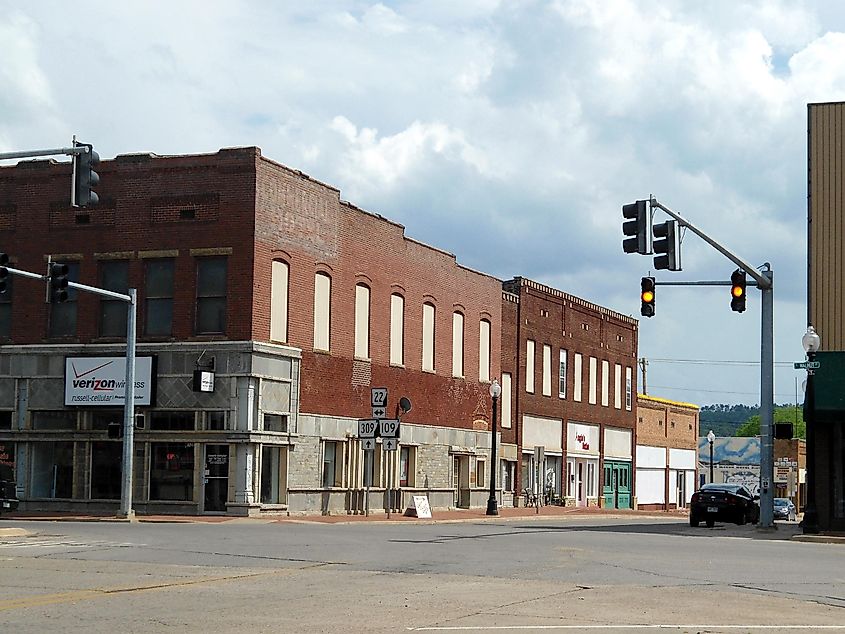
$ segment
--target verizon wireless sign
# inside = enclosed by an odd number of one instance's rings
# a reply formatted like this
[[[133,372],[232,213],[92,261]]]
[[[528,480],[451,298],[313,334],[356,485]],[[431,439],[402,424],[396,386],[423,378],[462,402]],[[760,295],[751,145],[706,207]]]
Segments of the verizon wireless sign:
[[[110,406],[124,406],[126,362],[126,357],[67,357],[66,361],[65,382],[65,405]],[[146,356],[135,358],[135,376],[134,395],[135,405],[150,405],[152,401],[153,379],[152,373],[153,357]]]

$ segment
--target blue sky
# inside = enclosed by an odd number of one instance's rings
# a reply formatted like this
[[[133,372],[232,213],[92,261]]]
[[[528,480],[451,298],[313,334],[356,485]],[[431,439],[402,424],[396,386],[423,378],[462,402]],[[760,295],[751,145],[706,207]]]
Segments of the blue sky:
[[[5,56],[0,68],[0,151],[61,147],[75,134],[94,145],[103,157],[146,151],[164,154],[212,152],[221,147],[258,145],[267,156],[339,188],[344,199],[405,225],[407,235],[455,253],[461,263],[505,279],[521,274],[639,318],[639,278],[650,271],[650,259],[621,252],[621,204],[653,195],[754,265],[770,262],[775,272],[776,402],[792,402],[803,378],[790,364],[804,357],[799,341],[806,325],[806,103],[845,100],[845,9],[833,2],[624,0],[586,1],[411,0],[402,2],[327,1],[319,2],[18,2],[0,0],[0,34]],[[647,357],[649,394],[700,404],[759,402],[760,297],[752,288],[746,313],[732,313],[727,288],[658,287],[655,318],[640,320],[640,356]],[[658,273],[658,280],[728,280],[734,265],[689,232],[683,241],[683,273]]]

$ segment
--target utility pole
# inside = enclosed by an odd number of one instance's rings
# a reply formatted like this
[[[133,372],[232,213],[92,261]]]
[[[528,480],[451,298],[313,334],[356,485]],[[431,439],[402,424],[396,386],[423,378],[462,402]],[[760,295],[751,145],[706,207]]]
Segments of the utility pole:
[[[642,392],[644,395],[648,395],[647,388],[647,369],[648,363],[647,359],[644,357],[639,359],[639,364],[641,368],[642,380]]]

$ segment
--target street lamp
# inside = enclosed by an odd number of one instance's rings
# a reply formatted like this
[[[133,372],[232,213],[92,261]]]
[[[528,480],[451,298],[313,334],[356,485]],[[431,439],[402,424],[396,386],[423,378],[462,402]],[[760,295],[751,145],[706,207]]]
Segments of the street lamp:
[[[815,415],[814,370],[811,366],[815,359],[815,353],[819,350],[821,341],[813,326],[808,326],[806,333],[802,336],[802,345],[807,354],[808,365],[807,370],[807,378],[804,407],[804,415],[806,430],[806,497],[805,510],[802,524],[803,534],[815,534],[819,533],[818,516],[815,497],[816,492],[815,425],[814,421]]]
[[[489,392],[492,399],[492,445],[490,479],[490,491],[487,506],[486,515],[498,515],[498,511],[496,495],[497,448],[497,402],[501,392],[501,387],[495,378],[490,385]]]
[[[709,464],[710,480],[709,478],[710,483],[714,483],[714,462],[713,457],[715,436],[714,432],[710,430],[707,435],[707,439],[709,443],[709,451],[710,457]]]

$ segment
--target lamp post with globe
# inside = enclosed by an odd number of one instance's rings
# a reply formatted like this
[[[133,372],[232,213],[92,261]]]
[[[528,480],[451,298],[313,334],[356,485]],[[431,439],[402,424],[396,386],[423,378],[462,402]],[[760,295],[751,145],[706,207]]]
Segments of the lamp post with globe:
[[[802,526],[803,534],[815,534],[819,533],[818,516],[816,505],[816,484],[815,433],[815,397],[814,378],[815,370],[812,366],[815,359],[815,354],[819,350],[821,341],[813,326],[809,326],[802,338],[802,345],[806,352],[808,364],[804,408],[804,416],[806,428],[806,502]]]
[[[492,399],[492,434],[491,457],[490,482],[490,488],[487,506],[486,515],[498,515],[498,509],[496,495],[497,450],[497,402],[501,392],[501,387],[495,378],[490,385],[489,392]]]

